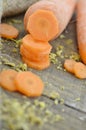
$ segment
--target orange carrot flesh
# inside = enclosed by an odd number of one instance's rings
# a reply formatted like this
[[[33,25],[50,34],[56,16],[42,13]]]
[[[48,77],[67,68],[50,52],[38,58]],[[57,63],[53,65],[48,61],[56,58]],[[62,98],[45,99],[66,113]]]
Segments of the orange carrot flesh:
[[[35,39],[43,41],[48,41],[52,39],[53,37],[57,35],[59,31],[58,26],[58,22],[56,18],[52,12],[51,11],[43,10],[38,10],[30,16],[28,22],[27,27],[28,33],[29,31],[34,38]]]
[[[73,73],[74,73],[74,66],[76,62],[77,61],[75,61],[72,59],[66,59],[64,63],[64,67],[68,72]]]
[[[14,84],[14,79],[17,75],[17,72],[14,70],[8,69],[10,70],[5,70],[1,71],[0,76],[0,84],[2,88],[3,86],[3,88],[8,90],[11,91],[16,91],[16,88]]]
[[[33,18],[35,17],[33,16],[36,16],[33,14],[36,14],[37,15],[38,10],[43,10],[52,12],[57,20],[57,24],[59,24],[55,27],[57,27],[55,30],[57,30],[57,34],[52,37],[53,38],[49,40],[51,40],[58,37],[64,30],[68,24],[68,23],[72,16],[76,5],[76,1],[78,0],[64,0],[66,1],[62,0],[63,1],[59,0],[41,0],[43,1],[39,1],[30,6],[26,12],[24,18],[24,23],[25,29],[32,32],[34,31],[34,38],[37,38],[35,39],[40,38],[41,40],[44,40],[47,38],[43,39],[43,36],[42,39],[41,38],[40,35],[41,34],[44,32],[44,27],[40,25],[39,27],[38,24],[39,26],[39,22],[38,22],[40,19],[39,15],[36,17],[38,17],[37,20]],[[50,35],[54,33],[52,31],[53,28],[54,30],[54,25],[53,23],[53,27],[50,30]],[[53,21],[50,17],[50,22],[52,23]],[[46,18],[47,20],[47,18],[45,15],[43,19]],[[31,26],[33,29],[31,30],[29,30],[30,27],[31,29]],[[44,21],[43,24],[47,23],[43,20]],[[29,17],[30,19],[30,24],[29,23]],[[31,19],[35,20],[33,22]],[[48,33],[45,33],[45,38],[46,36],[46,34]],[[48,29],[48,27],[47,29],[45,25],[46,30]],[[36,31],[35,32],[34,29],[35,28]],[[46,25],[48,26],[51,24]],[[36,26],[35,27],[34,25],[38,25]],[[36,23],[34,22],[37,21]],[[34,26],[33,27],[32,26],[33,25]],[[41,16],[42,18],[42,15]],[[46,32],[48,31],[45,31]]]
[[[26,50],[22,44],[20,48],[20,53],[22,56],[27,58],[28,60],[33,61],[41,61],[41,60],[45,62],[47,58],[48,59],[49,58],[49,54],[44,55],[46,54],[33,55],[35,54],[29,52],[28,50],[27,52],[27,48]]]
[[[40,96],[41,95],[43,91],[44,85],[42,81],[39,76],[35,75],[37,74],[32,74],[34,73],[27,71],[29,72],[19,72],[14,81],[18,91],[22,93],[27,96],[32,97]]]
[[[79,62],[77,62],[76,64],[75,62],[74,69],[74,73],[76,77],[82,79],[86,78],[86,67],[83,63]]]
[[[33,52],[31,53],[37,54],[37,52],[39,53],[43,53],[41,54],[46,53],[44,54],[48,53],[49,54],[52,48],[52,47],[48,42],[44,42],[33,39],[33,37],[29,34],[28,34],[22,39],[22,43],[25,48],[29,51],[31,52],[29,53]]]
[[[48,57],[44,63],[44,61],[34,62],[36,61],[31,61],[24,57],[22,57],[23,62],[25,62],[28,66],[28,67],[38,70],[42,70],[48,68],[50,65],[50,59]]]
[[[9,38],[7,39],[16,38],[17,37],[19,33],[18,29],[17,29],[11,25],[3,23],[1,23],[0,26],[0,36],[4,38]]]
[[[81,58],[84,64],[86,64],[86,0],[79,0],[77,4],[77,37],[78,41],[79,51]]]

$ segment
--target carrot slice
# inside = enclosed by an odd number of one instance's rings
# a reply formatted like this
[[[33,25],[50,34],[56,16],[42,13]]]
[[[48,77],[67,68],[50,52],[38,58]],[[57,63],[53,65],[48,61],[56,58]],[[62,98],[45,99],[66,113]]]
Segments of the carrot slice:
[[[49,58],[49,54],[44,54],[34,55],[34,54],[29,52],[28,50],[27,52],[27,48],[26,50],[22,44],[20,48],[20,53],[22,56],[27,58],[28,60],[33,61],[42,61],[40,60],[45,61],[47,61],[45,60]]]
[[[14,79],[17,75],[18,74],[15,70],[7,69],[9,70],[5,70],[1,71],[0,76],[0,84],[2,88],[3,86],[3,88],[8,90],[11,91],[16,91],[16,88],[14,83]]]
[[[77,4],[77,37],[78,41],[79,51],[81,58],[84,64],[86,64],[86,0],[79,0]]]
[[[83,63],[79,62],[77,62],[76,64],[75,62],[74,69],[74,73],[76,77],[82,79],[86,78],[86,67]]]
[[[49,54],[52,48],[52,47],[48,42],[44,42],[33,39],[33,37],[29,34],[27,34],[22,40],[23,46],[31,53],[37,54],[38,53],[43,53],[41,54],[45,53],[44,54],[48,53]]]
[[[22,59],[28,66],[29,67],[34,68],[32,69],[42,70],[48,68],[50,65],[50,59],[49,58],[45,60],[47,61],[43,62],[45,61],[34,62],[36,61],[31,61],[24,57],[22,57]]]
[[[75,61],[72,59],[66,59],[64,63],[64,67],[68,72],[73,73],[74,73],[74,66],[76,62],[77,61]]]
[[[39,76],[38,76],[35,74],[31,72],[27,71],[28,72],[19,72],[14,81],[15,84],[17,88],[17,90],[27,96],[32,97],[40,96],[41,95],[43,91],[44,85],[42,81]]]
[[[11,25],[3,23],[1,23],[0,26],[0,36],[4,38],[9,38],[7,39],[16,38],[17,37],[19,33],[18,29],[17,29]]]
[[[29,31],[34,38],[35,39],[43,41],[48,41],[52,39],[53,37],[57,35],[59,30],[58,27],[58,22],[56,18],[53,13],[53,12],[45,10],[38,10],[30,16],[28,22],[27,27],[28,33]]]
[[[41,40],[51,40],[59,36],[64,30],[68,24],[68,23],[72,16],[75,8],[76,2],[77,0],[49,0],[51,1],[47,0],[41,0],[43,1],[39,1],[30,6],[26,12],[24,18],[24,25],[26,30],[30,32],[33,36],[35,38]],[[43,12],[44,10],[45,12],[45,13]],[[48,10],[49,12],[49,13],[47,12]],[[52,15],[51,13],[52,11]],[[54,31],[55,29],[55,33]]]

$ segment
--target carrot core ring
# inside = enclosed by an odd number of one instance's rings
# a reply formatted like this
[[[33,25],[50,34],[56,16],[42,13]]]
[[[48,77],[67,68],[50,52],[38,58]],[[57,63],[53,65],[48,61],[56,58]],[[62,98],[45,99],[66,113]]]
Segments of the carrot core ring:
[[[45,10],[41,10],[41,9],[36,11],[29,17],[27,25],[27,29],[31,34],[34,38],[35,39],[43,41],[48,41],[54,38],[59,32],[59,27],[57,18],[55,16],[52,11]]]

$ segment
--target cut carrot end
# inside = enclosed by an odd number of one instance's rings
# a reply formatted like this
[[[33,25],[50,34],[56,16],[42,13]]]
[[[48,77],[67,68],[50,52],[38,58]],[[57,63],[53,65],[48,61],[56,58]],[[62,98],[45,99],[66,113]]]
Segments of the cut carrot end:
[[[40,78],[40,77],[33,73],[28,71],[29,72],[19,72],[15,79],[15,81],[14,81],[18,91],[22,93],[27,96],[32,97],[40,96],[41,95],[43,91],[44,85],[41,79]]]
[[[7,39],[16,38],[17,37],[19,33],[18,29],[17,29],[11,25],[3,23],[1,24],[0,25],[0,36],[4,38],[9,38]]]
[[[43,41],[48,41],[54,38],[59,32],[59,27],[58,22],[55,16],[52,11],[44,10],[41,9],[36,11],[29,17],[28,21],[27,26],[28,33],[29,31],[34,38],[35,39]]]
[[[0,74],[0,84],[2,88],[3,86],[3,88],[8,90],[11,91],[16,91],[16,88],[14,84],[14,78],[16,77],[17,73],[15,70],[7,69],[9,70],[3,70]]]

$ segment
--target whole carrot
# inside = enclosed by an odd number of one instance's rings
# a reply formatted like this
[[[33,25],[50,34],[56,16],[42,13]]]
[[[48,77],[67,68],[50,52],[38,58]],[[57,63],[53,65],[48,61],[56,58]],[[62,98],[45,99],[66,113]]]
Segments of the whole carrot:
[[[81,58],[84,64],[86,64],[86,0],[79,0],[77,4],[77,37],[78,41],[79,51]]]
[[[24,25],[26,30],[31,33],[32,36],[36,39],[44,41],[48,41],[53,39],[59,36],[63,31],[66,27],[73,14],[76,3],[77,0],[42,0],[37,2],[31,6],[30,7],[26,12],[24,19]]]

